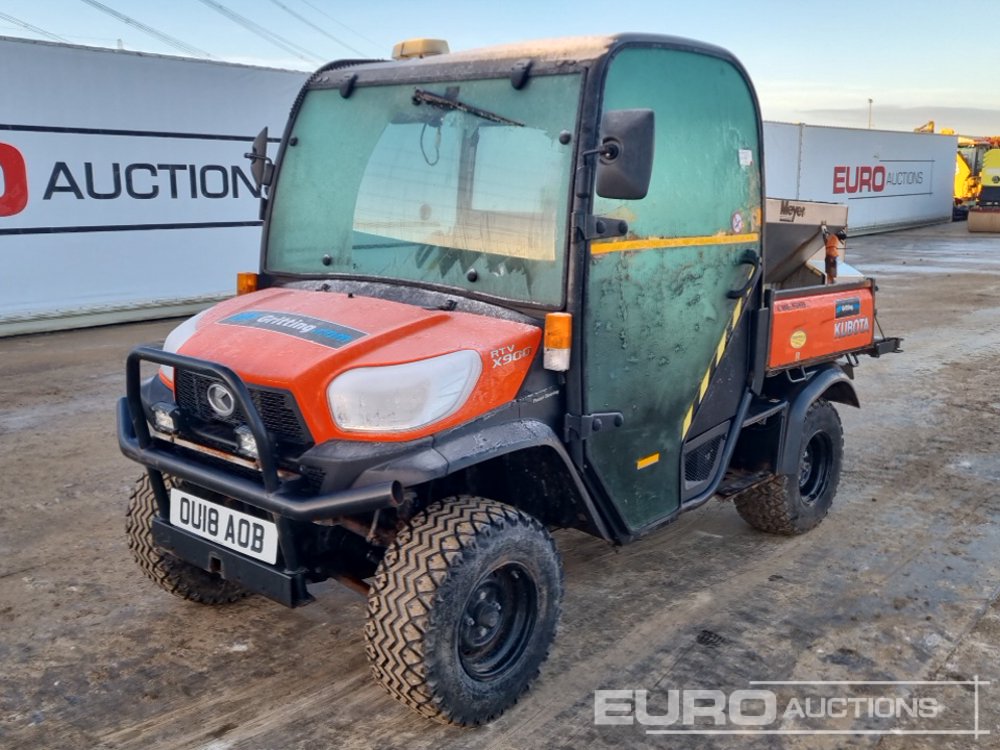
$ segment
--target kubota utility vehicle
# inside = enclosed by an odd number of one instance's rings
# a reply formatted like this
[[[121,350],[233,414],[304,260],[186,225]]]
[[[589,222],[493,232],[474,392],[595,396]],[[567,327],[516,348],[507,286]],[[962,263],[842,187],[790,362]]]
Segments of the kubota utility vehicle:
[[[184,598],[213,605],[257,593],[292,607],[310,602],[308,584],[333,578],[368,594],[367,650],[375,676],[393,696],[426,716],[460,725],[489,721],[515,702],[536,675],[555,635],[563,584],[559,557],[549,529],[573,527],[617,544],[630,542],[721,493],[755,528],[781,534],[803,533],[824,519],[841,471],[842,429],[832,402],[859,406],[851,380],[858,355],[895,351],[899,340],[875,337],[874,284],[844,266],[835,284],[822,265],[823,237],[843,228],[846,212],[836,205],[763,200],[761,119],[745,69],[725,50],[681,39],[640,34],[532,43],[395,61],[341,61],[312,75],[295,103],[273,165],[263,132],[250,155],[266,194],[260,274],[241,279],[257,289],[214,306],[173,330],[162,348],[138,346],[127,359],[127,395],[118,406],[120,448],[147,468],[131,497],[126,530],[139,565],[158,585]],[[141,362],[160,366],[143,380]]]

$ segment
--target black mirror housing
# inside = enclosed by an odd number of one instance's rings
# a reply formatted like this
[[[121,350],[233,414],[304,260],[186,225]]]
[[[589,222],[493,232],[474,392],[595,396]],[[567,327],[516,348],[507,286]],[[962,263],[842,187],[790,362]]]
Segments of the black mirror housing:
[[[644,198],[648,191],[652,170],[655,141],[655,120],[653,110],[649,109],[608,110],[602,117],[600,137],[601,145],[596,181],[596,191],[599,196],[612,199],[634,200]]]
[[[251,152],[245,155],[251,160],[251,173],[258,188],[264,185],[270,185],[273,169],[273,164],[267,155],[268,133],[268,128],[265,126],[255,138],[252,144]]]

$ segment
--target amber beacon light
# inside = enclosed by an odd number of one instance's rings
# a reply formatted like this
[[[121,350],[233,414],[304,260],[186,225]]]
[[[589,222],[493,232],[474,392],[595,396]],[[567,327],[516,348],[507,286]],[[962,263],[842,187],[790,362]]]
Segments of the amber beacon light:
[[[258,274],[253,272],[239,272],[237,275],[237,282],[236,289],[237,295],[242,295],[251,293],[257,291],[258,287]]]

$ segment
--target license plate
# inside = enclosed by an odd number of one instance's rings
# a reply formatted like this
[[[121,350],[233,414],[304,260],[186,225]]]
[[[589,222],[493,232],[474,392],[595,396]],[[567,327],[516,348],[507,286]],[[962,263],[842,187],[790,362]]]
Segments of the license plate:
[[[253,558],[272,564],[277,561],[278,541],[277,526],[273,523],[220,505],[172,487],[170,493],[170,522],[173,526],[187,530],[194,534]]]

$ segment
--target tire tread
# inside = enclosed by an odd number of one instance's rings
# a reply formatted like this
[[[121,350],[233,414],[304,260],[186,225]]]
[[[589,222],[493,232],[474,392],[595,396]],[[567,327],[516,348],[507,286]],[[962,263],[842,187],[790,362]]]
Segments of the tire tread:
[[[798,486],[791,484],[799,479],[785,475],[776,475],[734,496],[733,501],[739,515],[753,528],[769,533],[789,536],[801,534],[814,528],[825,518],[829,510],[829,503],[809,524],[803,524],[796,509],[796,501],[798,497]],[[805,418],[807,424],[819,410],[827,411],[834,419],[839,429],[839,445],[835,446],[837,453],[842,456],[844,442],[839,414],[829,401],[820,398],[810,406]],[[829,492],[836,493],[836,479]]]
[[[137,564],[144,574],[167,592],[186,600],[208,605],[233,603],[248,596],[249,592],[237,584],[220,578],[177,558],[155,545],[152,536],[152,522],[157,513],[157,504],[148,475],[144,473],[136,483],[130,495],[125,526],[129,547]],[[168,489],[172,483],[170,477],[163,476]]]
[[[508,505],[479,497],[460,497],[430,507],[418,515],[402,530],[389,548],[376,574],[368,599],[368,615],[365,630],[366,649],[374,678],[396,699],[426,717],[448,724],[465,725],[486,723],[496,716],[469,717],[441,704],[433,678],[429,678],[425,658],[436,628],[430,628],[433,605],[439,588],[452,570],[463,564],[463,552],[474,544],[479,535],[501,533],[507,528],[519,526],[529,527],[545,535],[557,556],[554,543],[543,526],[534,518]],[[526,692],[538,674],[537,670],[510,705]]]

